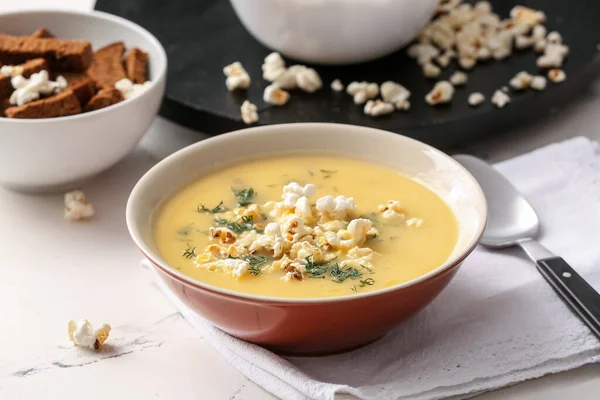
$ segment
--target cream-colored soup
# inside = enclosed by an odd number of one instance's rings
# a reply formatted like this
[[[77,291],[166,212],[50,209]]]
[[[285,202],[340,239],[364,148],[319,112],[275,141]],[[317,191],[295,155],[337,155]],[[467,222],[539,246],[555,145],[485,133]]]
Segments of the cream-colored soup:
[[[456,218],[443,200],[423,185],[387,167],[350,158],[298,155],[246,162],[216,171],[185,187],[166,202],[159,211],[155,223],[155,237],[160,253],[169,264],[190,277],[209,284],[240,292],[268,296],[295,298],[314,298],[346,295],[371,291],[410,281],[438,267],[448,259],[457,242],[458,230]]]

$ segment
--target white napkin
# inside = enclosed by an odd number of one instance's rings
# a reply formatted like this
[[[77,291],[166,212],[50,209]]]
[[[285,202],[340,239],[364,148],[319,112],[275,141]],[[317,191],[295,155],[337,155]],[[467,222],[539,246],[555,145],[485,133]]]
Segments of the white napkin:
[[[467,260],[447,289],[426,309],[394,330],[380,341],[353,352],[328,357],[310,358],[281,357],[259,347],[234,338],[217,329],[188,309],[157,278],[157,283],[190,323],[197,328],[218,352],[243,374],[270,392],[284,399],[339,399],[343,398],[431,400],[454,396],[464,398],[522,381],[600,361],[600,342],[588,329],[561,301],[527,258],[519,250],[491,251],[479,247]],[[575,138],[496,165],[532,203],[539,215],[543,225],[542,244],[564,258],[596,289],[600,289],[600,158],[597,144],[583,138]]]

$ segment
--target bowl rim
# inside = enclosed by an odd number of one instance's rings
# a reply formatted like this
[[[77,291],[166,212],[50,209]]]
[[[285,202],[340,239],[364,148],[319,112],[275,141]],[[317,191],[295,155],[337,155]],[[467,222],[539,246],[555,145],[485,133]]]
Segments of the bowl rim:
[[[355,300],[373,296],[378,296],[418,284],[443,273],[459,265],[478,245],[482,236],[488,220],[488,209],[486,199],[481,187],[473,175],[456,160],[439,150],[427,144],[405,136],[382,130],[363,126],[331,123],[314,123],[294,123],[252,127],[205,139],[180,149],[157,163],[141,177],[132,190],[127,202],[126,211],[126,223],[131,237],[138,248],[149,261],[164,272],[190,286],[211,292],[243,300],[256,302],[298,304],[321,303]],[[176,165],[179,159],[202,148],[208,143],[212,144],[229,141],[238,137],[251,135],[257,138],[263,132],[285,129],[294,129],[298,127],[322,131],[326,129],[352,129],[362,134],[377,134],[409,141],[425,147],[427,150],[445,158],[461,170],[473,184],[481,205],[479,216],[482,221],[472,239],[456,254],[447,259],[443,264],[425,274],[406,282],[386,288],[364,293],[352,294],[331,297],[291,298],[258,295],[240,292],[215,286],[190,277],[184,274],[168,264],[154,254],[138,234],[133,217],[134,210],[141,197],[138,193],[147,185],[152,183],[153,177],[159,170]]]
[[[10,118],[0,117],[0,123],[29,124],[49,123],[80,119],[109,112],[132,103],[150,95],[150,93],[161,82],[165,80],[168,62],[166,51],[158,39],[146,29],[139,25],[122,17],[95,10],[84,11],[50,8],[42,8],[38,9],[3,12],[0,13],[0,18],[36,14],[46,15],[61,14],[71,15],[75,17],[89,17],[118,24],[143,36],[159,49],[157,54],[160,62],[156,79],[152,80],[148,88],[139,95],[102,109],[92,111],[68,116],[48,118],[32,119]],[[72,40],[87,40],[84,38],[75,38]]]

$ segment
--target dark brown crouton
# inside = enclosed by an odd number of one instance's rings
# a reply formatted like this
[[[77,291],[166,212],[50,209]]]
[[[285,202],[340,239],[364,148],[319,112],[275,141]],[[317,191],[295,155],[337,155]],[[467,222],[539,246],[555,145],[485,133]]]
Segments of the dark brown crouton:
[[[118,103],[124,100],[124,98],[120,91],[116,89],[103,89],[94,96],[91,99],[87,104],[84,109],[87,112],[96,110],[104,108]]]
[[[8,118],[23,118],[30,119],[49,118],[65,116],[81,113],[81,107],[74,92],[70,89],[66,89],[58,94],[39,100],[28,103],[22,106],[15,107],[11,107],[5,110],[5,113]]]
[[[44,58],[48,63],[51,69],[56,69],[76,71],[85,71],[91,64],[93,55],[90,42],[79,40],[63,40],[52,38],[39,38],[28,36],[18,37],[2,34],[0,34],[0,59],[4,64],[13,65],[19,64],[35,58]]]
[[[89,76],[93,79],[97,89],[105,89],[114,88],[114,83],[127,77],[123,65],[122,60],[125,49],[123,42],[115,42],[100,49],[93,54],[93,61],[88,71]]]
[[[136,84],[140,84],[144,83],[147,79],[148,54],[137,48],[133,48],[135,49],[130,50],[125,59],[125,64],[126,68],[127,76],[132,82]]]

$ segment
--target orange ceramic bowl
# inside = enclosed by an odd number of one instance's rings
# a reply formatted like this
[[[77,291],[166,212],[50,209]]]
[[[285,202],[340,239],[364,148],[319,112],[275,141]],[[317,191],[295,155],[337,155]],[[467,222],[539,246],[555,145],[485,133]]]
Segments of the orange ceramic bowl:
[[[403,136],[370,128],[336,124],[309,123],[277,125],[246,129],[205,140],[185,148],[160,162],[142,177],[133,190],[127,205],[127,224],[133,240],[157,270],[160,277],[186,305],[221,329],[236,337],[284,354],[307,355],[326,354],[352,349],[379,339],[396,325],[419,311],[434,299],[451,280],[464,260],[478,244],[486,223],[487,209],[485,198],[479,184],[462,166],[443,153],[425,144]],[[166,263],[158,251],[153,235],[153,217],[163,201],[187,184],[217,168],[242,161],[251,157],[324,150],[330,154],[351,156],[390,166],[426,185],[446,201],[459,221],[459,240],[450,258],[436,269],[418,278],[400,285],[362,294],[354,294],[331,298],[291,299],[244,294],[216,287],[188,277]]]

